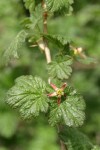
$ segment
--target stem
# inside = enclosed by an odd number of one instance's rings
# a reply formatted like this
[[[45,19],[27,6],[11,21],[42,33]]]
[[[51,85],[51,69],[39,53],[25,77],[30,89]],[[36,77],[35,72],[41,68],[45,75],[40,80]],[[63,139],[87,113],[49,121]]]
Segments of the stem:
[[[42,0],[42,7],[44,11],[43,14],[43,33],[46,34],[47,34],[48,30],[47,32],[47,20],[48,14],[46,10],[46,5],[44,1],[45,0]],[[51,61],[51,57],[50,50],[48,47],[48,44],[45,38],[43,39],[45,46],[44,44],[44,49],[47,62],[48,63],[52,62]]]
[[[43,33],[46,34],[48,33],[47,26],[47,20],[48,14],[46,5],[44,0],[42,0],[42,7],[44,11],[43,14]],[[44,49],[47,62],[48,63],[52,62],[51,61],[51,57],[50,50],[48,47],[48,44],[45,38],[43,39],[44,43],[44,47],[45,45]],[[61,149],[62,150],[67,150],[65,145],[63,141],[61,140],[60,139]],[[58,131],[59,133],[61,129],[59,125],[58,127]],[[49,78],[48,81],[49,83]]]
[[[67,150],[65,145],[62,140],[60,140],[61,148],[61,150]]]
[[[62,140],[60,140],[61,150],[67,150],[67,147]],[[63,127],[60,125],[56,126],[58,127],[58,133],[61,132]]]

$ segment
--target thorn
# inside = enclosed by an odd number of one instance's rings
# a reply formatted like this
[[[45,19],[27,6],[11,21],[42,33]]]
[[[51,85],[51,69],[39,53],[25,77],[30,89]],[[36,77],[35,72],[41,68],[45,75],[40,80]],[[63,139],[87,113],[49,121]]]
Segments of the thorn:
[[[37,45],[32,45],[29,47],[35,47],[39,45]]]

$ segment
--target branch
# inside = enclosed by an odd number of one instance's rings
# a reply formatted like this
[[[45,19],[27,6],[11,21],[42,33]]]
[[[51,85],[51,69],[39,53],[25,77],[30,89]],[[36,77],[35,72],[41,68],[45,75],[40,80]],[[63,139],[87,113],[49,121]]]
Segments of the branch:
[[[60,140],[61,148],[61,150],[67,150],[67,147],[62,140]],[[59,125],[57,126],[58,128],[58,133],[62,131],[63,126]]]
[[[44,1],[45,0],[42,0],[42,7],[44,11],[43,14],[43,30],[44,34],[47,34],[47,20],[48,14],[46,9],[46,5]],[[51,57],[50,50],[48,47],[48,44],[45,38],[43,39],[44,43],[44,49],[47,62],[48,63],[52,62],[51,61]]]
[[[48,33],[47,26],[47,20],[48,14],[46,5],[44,0],[42,0],[42,7],[44,11],[43,14],[43,30],[44,34],[47,34]],[[51,58],[50,49],[48,48],[48,44],[45,38],[43,39],[44,43],[43,41],[44,45],[43,44],[44,48],[43,46],[45,52],[47,63],[50,63],[51,62]],[[61,140],[60,139],[61,149],[62,150],[67,150],[65,145],[63,141]],[[60,126],[58,126],[58,132],[60,132]],[[49,80],[48,78],[48,82],[51,82]]]

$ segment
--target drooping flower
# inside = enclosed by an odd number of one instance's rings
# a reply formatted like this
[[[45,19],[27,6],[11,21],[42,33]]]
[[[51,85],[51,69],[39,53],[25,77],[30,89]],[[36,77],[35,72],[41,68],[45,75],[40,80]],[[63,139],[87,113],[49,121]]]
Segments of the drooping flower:
[[[57,102],[59,106],[61,102],[61,97],[64,96],[64,89],[66,88],[67,84],[68,83],[64,83],[61,87],[62,88],[58,88],[55,84],[51,83],[50,84],[51,86],[54,90],[54,92],[46,95],[49,97],[57,97]]]

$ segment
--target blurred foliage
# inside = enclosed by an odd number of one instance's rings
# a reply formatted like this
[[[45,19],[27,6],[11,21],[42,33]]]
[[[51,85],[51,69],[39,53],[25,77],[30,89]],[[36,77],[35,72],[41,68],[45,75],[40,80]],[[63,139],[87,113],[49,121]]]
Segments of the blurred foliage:
[[[29,11],[25,10],[24,5],[22,0],[1,0],[0,3],[0,150],[45,150],[43,149],[52,150],[59,150],[58,141],[55,129],[47,126],[47,122],[46,117],[42,115],[38,118],[31,121],[26,122],[19,118],[17,113],[9,108],[5,102],[4,99],[6,91],[13,85],[15,79],[21,75],[26,75],[30,74],[35,75],[41,75],[45,81],[47,79],[46,75],[47,71],[44,56],[37,48],[30,48],[31,44],[26,43],[23,47],[19,49],[19,55],[20,59],[13,60],[6,66],[1,65],[2,54],[7,48],[13,39],[21,29],[21,22],[24,17],[29,15]],[[78,46],[82,46],[85,52],[91,56],[98,60],[97,64],[84,65],[77,62],[76,61],[73,67],[73,73],[71,78],[69,82],[73,83],[74,85],[83,95],[87,105],[86,114],[86,120],[84,125],[81,130],[88,135],[91,140],[95,145],[100,143],[100,9],[99,4],[100,4],[99,0],[90,0],[92,1],[87,0],[81,1],[75,0],[74,7],[74,11],[72,16],[68,16],[62,17],[56,15],[49,20],[49,25],[48,29],[51,35],[52,33],[56,34],[63,35],[69,39],[73,40]],[[52,55],[57,51],[57,48],[52,46],[52,44],[50,44]]]

